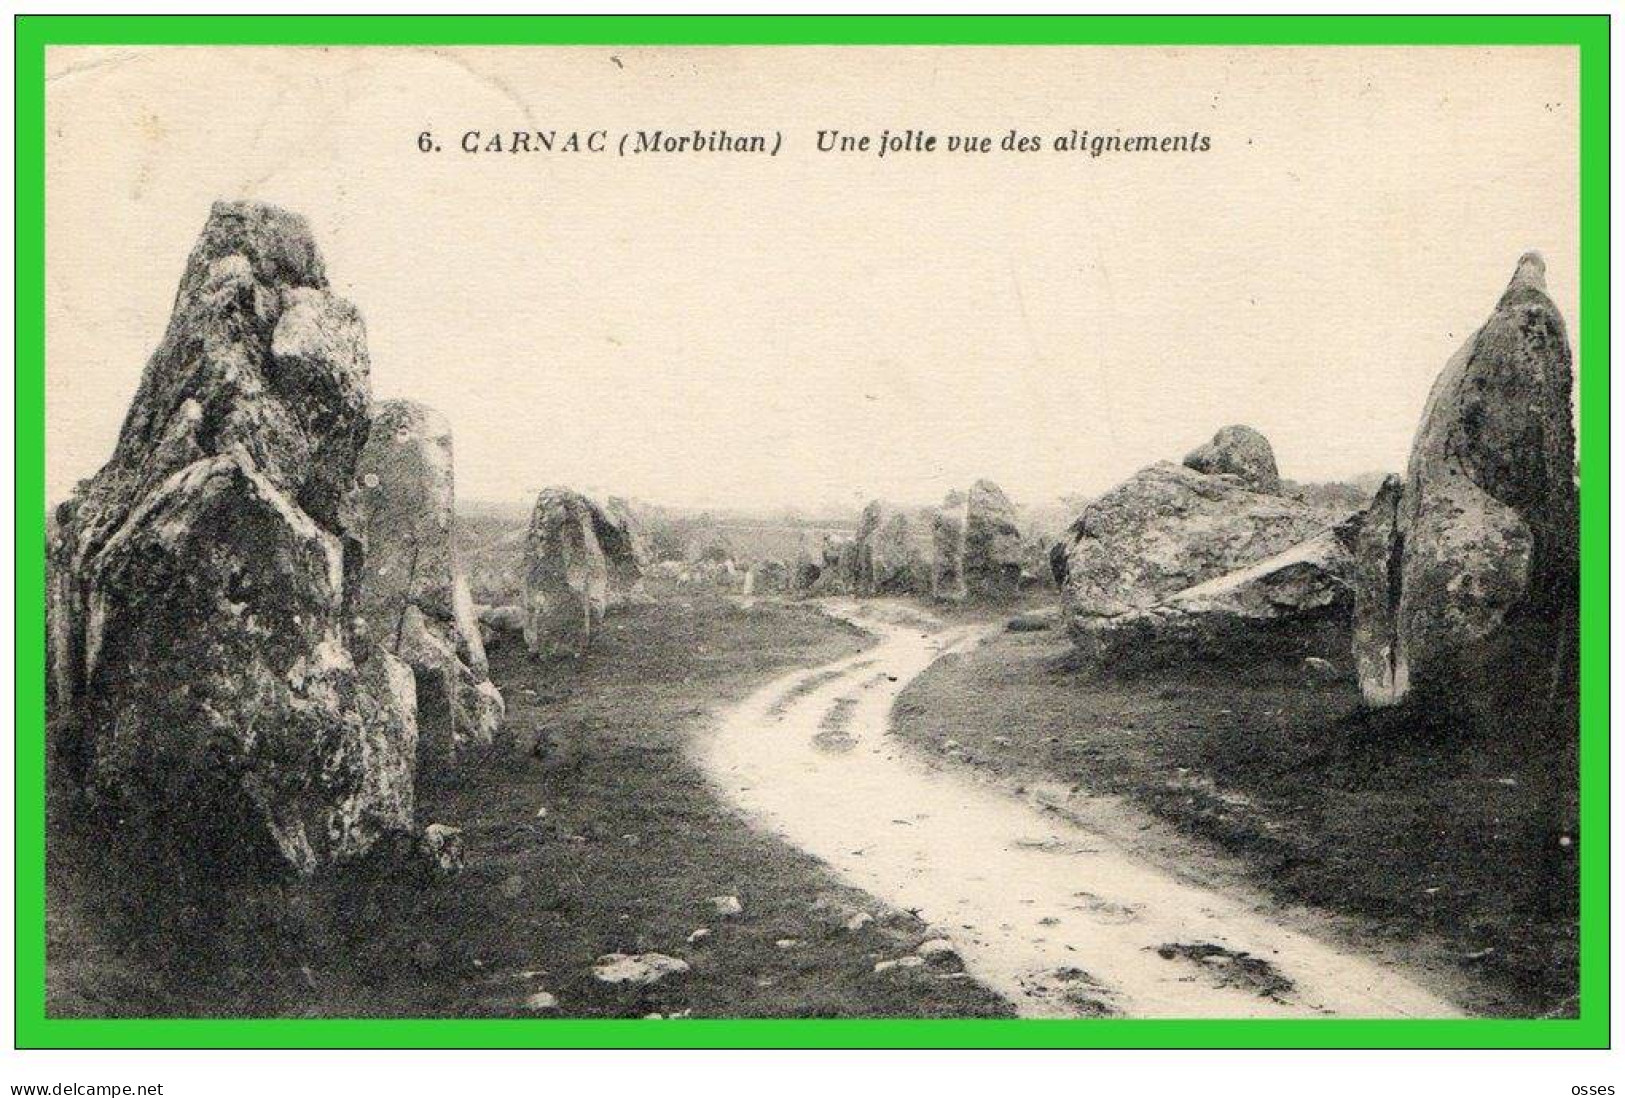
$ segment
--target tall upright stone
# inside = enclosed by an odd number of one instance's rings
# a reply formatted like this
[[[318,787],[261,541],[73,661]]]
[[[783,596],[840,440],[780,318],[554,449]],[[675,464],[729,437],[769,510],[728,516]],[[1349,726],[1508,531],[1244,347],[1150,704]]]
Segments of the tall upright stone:
[[[1393,704],[1399,696],[1395,681],[1399,648],[1399,609],[1403,580],[1403,540],[1400,530],[1400,507],[1404,494],[1404,480],[1391,474],[1383,481],[1370,505],[1354,525],[1352,647],[1363,698],[1368,706],[1381,707]]]
[[[1065,540],[1058,540],[1051,544],[1047,552],[1047,558],[1050,576],[1057,590],[1064,590],[1068,576],[1069,567],[1067,557],[1068,548]]]
[[[306,221],[274,206],[246,202],[215,204],[185,267],[165,336],[147,365],[110,459],[58,512],[51,557],[50,620],[54,765],[70,769],[93,797],[154,843],[225,872],[280,864],[302,872],[364,854],[384,835],[412,827],[415,718],[410,671],[355,628],[362,547],[353,525],[351,490],[368,427],[369,367],[363,323],[354,306],[333,294]]]
[[[1572,404],[1573,364],[1563,320],[1546,292],[1544,261],[1525,254],[1489,319],[1450,359],[1432,389],[1413,445],[1402,490],[1384,486],[1361,545],[1355,652],[1364,696],[1373,705],[1390,705],[1413,698],[1458,708],[1480,721],[1499,722],[1518,711],[1521,719],[1571,703],[1576,679],[1578,592],[1578,522]]]
[[[854,590],[861,595],[928,594],[931,586],[933,545],[930,518],[879,500],[873,500],[862,512],[854,540],[858,550]]]
[[[359,605],[373,638],[412,667],[416,683],[420,765],[429,771],[446,767],[463,747],[491,744],[505,709],[500,692],[490,682],[486,655],[456,545],[454,453],[450,424],[438,411],[416,402],[394,399],[373,405],[368,441],[360,456],[357,495],[359,526],[367,544]]]
[[[595,530],[594,509],[585,496],[565,488],[555,487],[542,490],[533,509],[525,551],[525,640],[531,654],[549,658],[574,658],[585,654],[601,626],[606,611],[609,577],[608,564]]]
[[[991,599],[1014,598],[1020,592],[1025,554],[1015,507],[1001,489],[991,481],[984,479],[975,482],[967,494],[965,510],[963,575],[966,587],[971,597]]]
[[[798,540],[797,553],[790,576],[790,589],[793,593],[801,595],[811,594],[823,572],[823,556],[822,539],[809,532],[803,532]]]
[[[963,492],[951,491],[945,498],[943,504],[933,515],[933,559],[931,593],[934,598],[948,602],[963,602],[968,596],[965,573],[966,498]]]
[[[651,555],[638,527],[631,505],[620,497],[610,496],[602,498],[585,497],[590,507],[594,533],[605,558],[607,577],[607,597],[612,603],[624,601],[639,592],[650,563]]]

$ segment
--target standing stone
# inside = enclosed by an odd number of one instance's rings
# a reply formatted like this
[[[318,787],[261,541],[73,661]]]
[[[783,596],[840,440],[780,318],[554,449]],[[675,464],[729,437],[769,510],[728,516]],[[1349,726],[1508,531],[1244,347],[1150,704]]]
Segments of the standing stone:
[[[1375,505],[1362,546],[1355,653],[1364,695],[1374,705],[1390,705],[1413,697],[1459,709],[1480,720],[1498,721],[1516,710],[1522,719],[1570,704],[1577,678],[1578,523],[1571,399],[1573,368],[1564,322],[1546,292],[1543,261],[1526,254],[1488,321],[1452,356],[1433,387],[1413,446],[1402,491],[1387,486]]]
[[[1395,677],[1398,649],[1398,614],[1403,572],[1403,541],[1399,531],[1400,504],[1404,494],[1404,481],[1392,474],[1383,481],[1370,506],[1358,521],[1354,547],[1352,648],[1359,682],[1365,703],[1375,708],[1390,705],[1398,698]]]
[[[803,533],[798,541],[797,553],[790,579],[791,590],[797,594],[805,594],[811,592],[818,580],[822,570],[823,561],[821,544],[811,533]]]
[[[576,658],[586,653],[602,622],[607,605],[608,565],[596,534],[592,506],[580,493],[556,487],[542,490],[533,510],[525,552],[525,640],[531,654],[549,658]]]
[[[854,538],[843,538],[836,545],[837,559],[833,571],[829,573],[835,580],[835,589],[844,593],[856,593],[861,567],[861,558],[860,547]]]
[[[962,602],[968,597],[965,574],[966,497],[961,493],[951,491],[933,517],[933,556],[931,592],[933,597],[941,601]]]
[[[1251,427],[1243,425],[1232,425],[1220,429],[1209,442],[1190,452],[1184,459],[1185,466],[1198,472],[1213,475],[1229,475],[1238,477],[1243,485],[1256,492],[1267,494],[1280,494],[1280,479],[1272,448],[1266,437]]]
[[[972,598],[1007,599],[1019,595],[1025,556],[1015,507],[998,486],[985,479],[976,481],[967,495],[965,508],[963,573],[966,589]]]
[[[618,497],[609,497],[602,501],[586,498],[591,514],[594,534],[605,557],[609,599],[613,602],[624,601],[641,593],[644,576],[649,566],[650,554],[638,530],[629,503]]]
[[[854,580],[854,592],[863,595],[898,594],[927,594],[931,586],[933,543],[929,520],[876,499],[864,508],[856,535],[857,559]]]
[[[804,535],[800,546],[796,577],[797,593],[818,597],[853,594],[853,582],[857,572],[859,555],[855,539],[847,534],[828,531],[817,535]]]
[[[487,658],[456,547],[453,445],[449,423],[439,412],[415,402],[398,400],[373,405],[368,441],[360,456],[356,501],[360,528],[367,544],[359,607],[372,637],[411,666],[416,680],[420,766],[428,770],[443,769],[465,745],[490,745],[504,714],[503,699],[489,680]]]
[[[416,729],[409,670],[355,627],[361,554],[349,497],[368,428],[369,367],[363,323],[354,306],[332,294],[309,228],[299,216],[259,203],[216,203],[188,261],[164,338],[149,361],[109,462],[58,510],[49,607],[55,726],[54,765],[66,767],[135,834],[223,874],[278,864],[303,872],[364,854],[384,835],[411,830]]]

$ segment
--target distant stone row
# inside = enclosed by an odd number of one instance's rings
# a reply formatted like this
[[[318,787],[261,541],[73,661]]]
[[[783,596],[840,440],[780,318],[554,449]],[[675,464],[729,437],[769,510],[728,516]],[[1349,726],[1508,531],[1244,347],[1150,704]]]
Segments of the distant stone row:
[[[989,480],[979,480],[966,492],[951,492],[940,508],[907,509],[876,499],[864,507],[854,536],[826,534],[817,539],[804,539],[793,572],[792,589],[800,594],[915,595],[955,602],[971,599],[998,600],[1013,598],[1023,587],[1043,582],[1041,550],[1037,567],[1019,528],[1015,507],[1001,489]]]

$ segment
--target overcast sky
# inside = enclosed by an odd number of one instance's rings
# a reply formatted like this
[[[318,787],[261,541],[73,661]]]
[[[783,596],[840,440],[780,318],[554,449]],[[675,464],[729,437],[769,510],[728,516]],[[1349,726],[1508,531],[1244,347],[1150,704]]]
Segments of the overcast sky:
[[[1488,315],[1523,250],[1544,252],[1552,295],[1577,330],[1577,64],[1565,49],[1046,49],[55,50],[49,55],[47,489],[54,501],[106,460],[144,363],[161,336],[185,258],[215,198],[268,199],[309,217],[335,285],[367,318],[376,396],[420,398],[451,418],[463,497],[518,502],[548,483],[580,485],[672,504],[808,507],[881,495],[920,503],[987,475],[1024,503],[1101,490],[1154,459],[1177,458],[1224,423],[1249,422],[1271,438],[1284,476],[1314,480],[1402,467],[1429,387],[1450,353]],[[946,154],[914,159],[814,154],[814,131],[914,127],[939,133],[1206,132],[1213,150],[1203,155]],[[453,149],[465,129],[695,129],[784,132],[778,158],[463,155]],[[419,154],[416,135],[431,126],[446,152]]]

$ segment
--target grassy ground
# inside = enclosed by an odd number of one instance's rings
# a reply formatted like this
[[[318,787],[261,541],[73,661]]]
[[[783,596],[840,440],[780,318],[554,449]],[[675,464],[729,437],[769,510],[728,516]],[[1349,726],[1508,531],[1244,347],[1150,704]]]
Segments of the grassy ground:
[[[1343,915],[1342,932],[1433,969],[1477,1012],[1518,1016],[1573,1012],[1576,983],[1577,846],[1574,755],[1563,739],[1524,729],[1499,743],[1358,713],[1356,686],[1345,676],[1326,679],[1294,663],[1226,671],[1187,664],[1123,679],[1075,667],[1063,636],[1053,630],[1002,634],[974,653],[946,658],[910,687],[897,704],[898,733],[928,752],[1008,778],[1055,780],[1093,792],[1117,795],[1235,861],[1239,875],[1279,899]]]
[[[398,862],[354,869],[316,887],[222,891],[154,878],[81,822],[64,796],[53,802],[48,879],[48,1009],[54,1015],[505,1016],[528,1013],[525,1000],[543,990],[570,1016],[968,1016],[1009,1014],[1009,1006],[977,983],[916,968],[874,973],[875,961],[905,954],[927,934],[923,924],[838,885],[812,858],[747,826],[719,802],[690,762],[687,746],[713,711],[785,669],[834,659],[862,648],[860,636],[807,608],[762,603],[743,611],[720,599],[699,597],[630,608],[611,618],[601,644],[579,666],[539,669],[512,638],[492,649],[493,677],[505,693],[514,745],[468,764],[454,782],[420,790],[420,820],[462,827],[468,868],[450,880],[401,873]],[[650,951],[681,958],[692,968],[641,990],[600,983],[590,969],[601,954]],[[737,895],[743,913],[719,919],[710,897]],[[843,924],[861,909],[875,920],[855,931]]]

